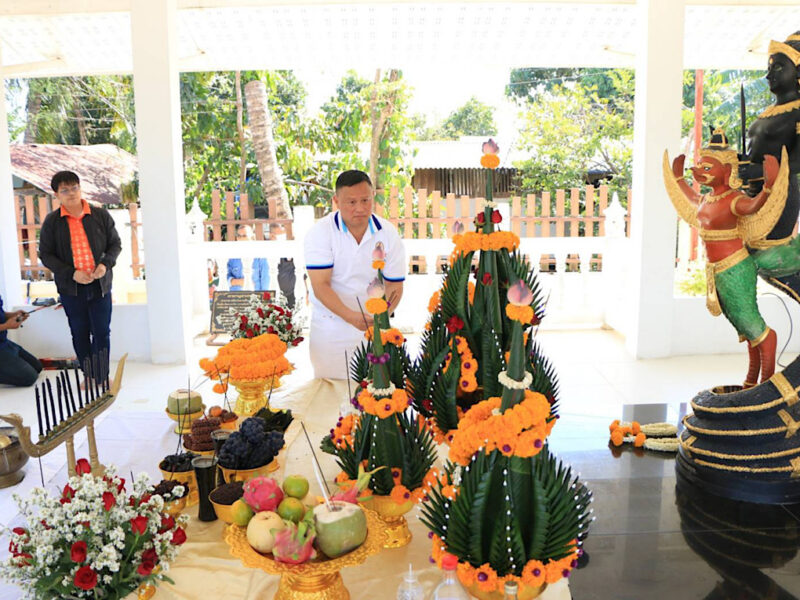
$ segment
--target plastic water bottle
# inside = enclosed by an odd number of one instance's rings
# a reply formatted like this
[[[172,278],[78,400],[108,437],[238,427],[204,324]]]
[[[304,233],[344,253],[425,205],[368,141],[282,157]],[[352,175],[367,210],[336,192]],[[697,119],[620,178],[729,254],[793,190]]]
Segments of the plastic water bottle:
[[[470,600],[470,596],[458,580],[456,574],[456,570],[458,563],[457,557],[451,554],[445,554],[442,560],[443,580],[434,590],[433,600]]]
[[[418,581],[411,564],[410,563],[408,571],[404,576],[403,581],[399,587],[396,595],[397,600],[424,600],[424,590],[422,586]]]
[[[506,581],[504,585],[504,600],[518,600],[518,584],[514,581]]]

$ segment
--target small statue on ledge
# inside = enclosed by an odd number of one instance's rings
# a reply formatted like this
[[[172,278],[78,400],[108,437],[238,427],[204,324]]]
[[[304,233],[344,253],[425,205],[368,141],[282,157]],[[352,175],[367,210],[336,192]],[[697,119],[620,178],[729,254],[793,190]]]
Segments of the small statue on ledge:
[[[701,151],[698,164],[690,168],[695,182],[711,188],[711,193],[699,194],[684,179],[684,154],[675,158],[670,169],[668,155],[664,155],[664,178],[668,193],[680,217],[697,230],[704,241],[707,258],[707,307],[714,316],[724,314],[740,336],[740,340],[748,343],[749,364],[743,387],[748,388],[757,385],[761,373],[761,383],[767,380],[774,374],[777,339],[775,332],[767,326],[759,310],[756,298],[757,264],[745,245],[766,236],[783,213],[787,189],[788,163],[785,152],[780,167],[776,158],[770,155],[764,157],[765,186],[752,198],[739,190],[737,153],[730,147],[723,131],[713,129],[709,144]]]

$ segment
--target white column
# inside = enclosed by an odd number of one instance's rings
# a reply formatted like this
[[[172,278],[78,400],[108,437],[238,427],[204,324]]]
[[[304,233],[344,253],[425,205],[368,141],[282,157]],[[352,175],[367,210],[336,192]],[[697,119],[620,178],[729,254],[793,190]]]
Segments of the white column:
[[[191,306],[185,272],[185,216],[177,45],[177,0],[137,0],[131,4],[133,71],[136,116],[140,198],[142,204],[143,240],[146,251],[146,282],[151,353],[153,363],[185,363],[191,342],[188,337]]]
[[[16,227],[15,199],[13,192],[5,94],[5,78],[0,77],[0,293],[3,297],[6,310],[11,311],[13,306],[21,305],[23,300],[20,272],[18,237]],[[27,217],[32,219],[32,214]]]
[[[677,217],[664,188],[661,171],[662,155],[666,148],[672,157],[680,151],[685,0],[637,0],[638,17],[637,32],[639,36],[636,69],[633,163],[633,205],[631,218],[632,250],[630,255],[633,308],[626,341],[629,351],[638,358],[650,358],[670,355],[672,319],[675,242]]]

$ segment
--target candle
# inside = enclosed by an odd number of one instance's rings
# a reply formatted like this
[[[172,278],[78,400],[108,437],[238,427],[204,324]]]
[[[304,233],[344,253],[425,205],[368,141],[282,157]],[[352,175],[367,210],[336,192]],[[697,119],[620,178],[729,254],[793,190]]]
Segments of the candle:
[[[56,386],[58,406],[59,416],[59,422],[63,422],[65,419],[64,415],[64,411],[62,397],[62,391],[61,380],[57,376],[56,381]]]
[[[43,435],[42,416],[40,402],[40,395],[38,387],[35,388],[36,405],[37,411],[38,427],[39,437],[41,438]]]
[[[99,352],[92,355],[93,367],[93,380],[95,391],[96,398],[100,398],[102,394],[100,386],[100,379],[102,375],[101,373],[100,356]]]
[[[87,399],[88,402],[92,402],[95,398],[94,397],[94,392],[92,382],[92,372],[90,359],[86,357],[84,364],[85,385],[86,389]]]
[[[79,406],[82,410],[84,404],[83,398],[81,394],[80,373],[80,370],[76,368],[74,371],[75,377],[76,388],[78,396]]]
[[[75,403],[74,396],[71,384],[67,370],[61,372],[62,374],[65,388],[68,390],[70,406],[70,410],[71,414],[75,414],[77,412],[77,408]]]
[[[64,378],[64,372],[59,370],[58,375],[58,379],[60,383],[60,387],[62,391],[64,403],[65,414],[68,419],[72,414],[69,403],[69,398],[66,384]]]
[[[52,389],[51,383],[49,379],[45,379],[47,393],[49,400],[50,407],[53,424],[53,428],[57,427],[55,402],[53,394]]]
[[[48,410],[46,390],[44,380],[41,384],[41,393],[44,409],[46,432],[48,435],[51,429],[49,414]]]

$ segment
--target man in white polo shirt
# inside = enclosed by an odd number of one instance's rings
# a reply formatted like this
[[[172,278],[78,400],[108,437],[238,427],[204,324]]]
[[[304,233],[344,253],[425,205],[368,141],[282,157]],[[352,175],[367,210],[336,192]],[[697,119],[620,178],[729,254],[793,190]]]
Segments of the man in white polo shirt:
[[[304,240],[305,261],[313,292],[310,334],[310,355],[316,378],[345,379],[348,373],[345,361],[345,351],[350,358],[364,338],[364,330],[372,324],[371,316],[362,309],[367,298],[366,288],[378,272],[372,268],[372,253],[377,243],[381,241],[387,255],[383,271],[386,287],[386,296],[392,310],[396,309],[402,295],[405,272],[405,253],[400,237],[392,224],[373,214],[374,190],[369,176],[361,171],[351,170],[342,173],[337,179],[333,203],[336,210],[317,222]]]

